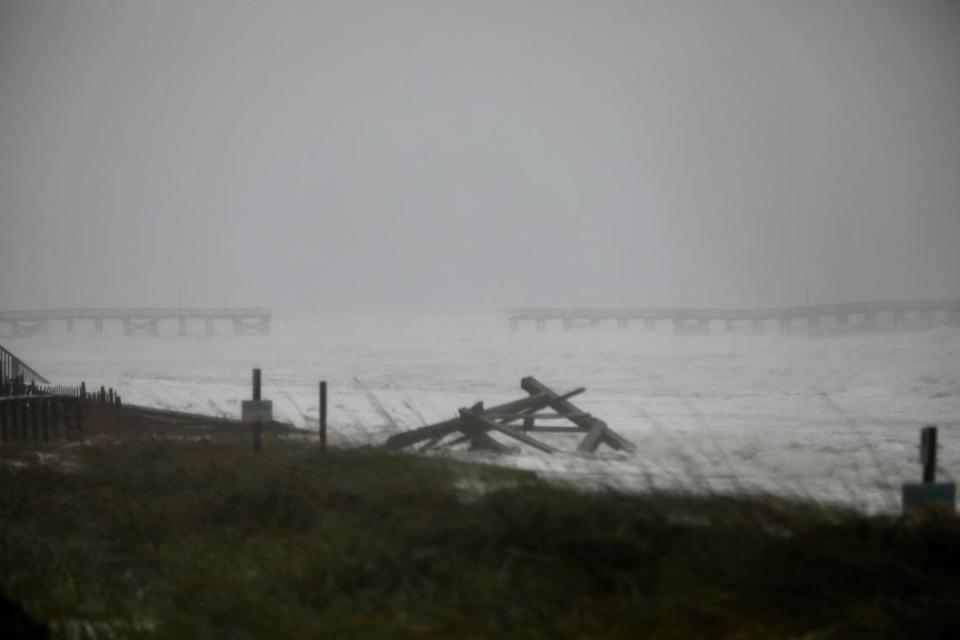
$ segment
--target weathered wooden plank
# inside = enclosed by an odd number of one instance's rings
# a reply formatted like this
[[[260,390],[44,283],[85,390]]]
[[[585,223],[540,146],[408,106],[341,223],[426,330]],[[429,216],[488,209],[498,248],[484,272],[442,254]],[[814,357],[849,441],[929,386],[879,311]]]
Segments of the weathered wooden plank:
[[[599,435],[602,442],[617,450],[624,450],[632,453],[637,449],[632,443],[623,438],[607,427],[606,423],[594,417],[573,416],[573,414],[581,414],[585,413],[576,406],[538,381],[532,376],[527,376],[521,380],[521,387],[533,397],[545,396],[549,398],[548,405],[558,412],[571,415],[571,421],[588,431],[594,431],[598,422],[604,426]]]
[[[476,414],[471,414],[469,410],[461,408],[460,413],[461,418],[460,422],[462,432],[469,437],[472,448],[489,450],[497,453],[504,454],[512,453],[514,451],[509,447],[502,444],[494,439],[487,433],[488,427],[481,422],[471,419]]]
[[[385,448],[393,450],[399,450],[416,444],[423,441],[432,439],[439,435],[442,437],[461,430],[461,421],[459,417],[444,421],[413,430],[395,434],[389,437],[384,444]]]
[[[477,429],[486,430],[495,430],[530,446],[547,453],[557,453],[557,449],[521,432],[507,425],[495,422],[486,418],[483,414],[466,409],[460,409],[459,413],[464,422],[472,426]]]
[[[421,446],[418,450],[420,452],[424,452],[429,450],[437,446],[443,439],[450,434],[438,434],[432,438],[425,444]]]
[[[503,423],[513,422],[517,420],[523,420],[524,428],[532,426],[534,422],[533,418],[537,417],[536,411],[539,411],[542,407],[538,408],[528,408],[522,411],[514,413],[505,413],[496,417]],[[585,388],[581,387],[560,396],[563,399],[568,399],[584,392]],[[489,417],[493,412],[495,408],[493,408],[484,413]],[[567,416],[560,416],[565,419]]]
[[[469,441],[469,436],[462,435],[446,443],[446,447],[451,447],[456,446],[465,442]]]
[[[485,412],[484,416],[490,419],[501,420],[507,423],[523,419],[548,420],[555,420],[568,419],[572,417],[592,417],[592,414],[587,413],[577,414],[547,413],[533,413],[511,414],[494,414]]]
[[[605,434],[608,430],[607,424],[600,420],[596,420],[593,427],[577,448],[577,451],[583,453],[594,453],[601,443]]]
[[[440,434],[446,435],[462,430],[461,418],[457,417],[442,422],[393,435],[386,440],[384,447],[393,450],[399,450],[426,440],[431,439]],[[535,411],[545,408],[549,402],[549,398],[544,395],[531,394],[529,397],[488,408],[484,413],[509,414],[515,413],[524,409]]]

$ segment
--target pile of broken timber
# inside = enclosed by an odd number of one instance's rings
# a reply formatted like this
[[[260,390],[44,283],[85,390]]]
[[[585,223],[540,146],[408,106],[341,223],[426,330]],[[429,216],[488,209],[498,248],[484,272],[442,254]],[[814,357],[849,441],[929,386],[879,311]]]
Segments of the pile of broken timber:
[[[531,433],[586,433],[577,448],[578,452],[593,454],[602,443],[618,451],[635,452],[635,446],[609,428],[605,422],[579,409],[568,400],[586,390],[580,388],[565,394],[558,394],[529,375],[521,380],[521,388],[529,394],[526,398],[487,408],[480,402],[470,408],[460,408],[458,417],[442,422],[391,436],[384,445],[387,449],[398,450],[420,444],[420,452],[442,445],[450,447],[468,442],[472,449],[490,450],[499,453],[510,453],[515,450],[492,438],[491,433],[497,433],[547,453],[557,453],[558,449],[533,437]],[[573,424],[562,426],[543,426],[536,423],[545,420],[566,420]],[[556,413],[537,413],[548,408]],[[447,441],[448,436],[456,437]]]

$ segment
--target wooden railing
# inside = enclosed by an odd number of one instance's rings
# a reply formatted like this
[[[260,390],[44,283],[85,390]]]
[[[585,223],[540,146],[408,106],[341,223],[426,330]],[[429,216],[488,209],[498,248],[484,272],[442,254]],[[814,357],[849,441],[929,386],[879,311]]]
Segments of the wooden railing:
[[[50,385],[49,381],[5,348],[0,345],[0,397],[22,395],[28,395],[35,393],[38,385]]]

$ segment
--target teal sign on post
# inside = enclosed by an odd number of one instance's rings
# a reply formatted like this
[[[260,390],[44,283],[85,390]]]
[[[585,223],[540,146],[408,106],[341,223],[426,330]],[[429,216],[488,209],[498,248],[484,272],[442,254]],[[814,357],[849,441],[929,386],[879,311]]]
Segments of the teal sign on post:
[[[905,483],[902,488],[902,502],[904,512],[935,506],[947,509],[951,512],[955,511],[956,491],[956,483]]]
[[[265,422],[272,422],[272,401],[268,400],[244,400],[241,405],[242,413],[242,421],[247,422],[254,422],[258,421]]]

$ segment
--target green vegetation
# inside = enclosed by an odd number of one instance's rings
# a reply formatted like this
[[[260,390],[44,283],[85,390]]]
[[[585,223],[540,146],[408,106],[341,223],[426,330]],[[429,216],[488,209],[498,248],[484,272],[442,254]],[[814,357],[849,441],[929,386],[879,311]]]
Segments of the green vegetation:
[[[145,439],[69,448],[74,467],[8,463],[23,452],[8,452],[0,473],[0,591],[68,638],[106,629],[116,637],[196,638],[947,638],[960,628],[960,524],[950,516],[901,522],[772,498],[580,492],[543,483],[529,474],[371,450],[334,450],[323,454],[310,445],[272,440],[262,456],[252,455],[246,441]]]

